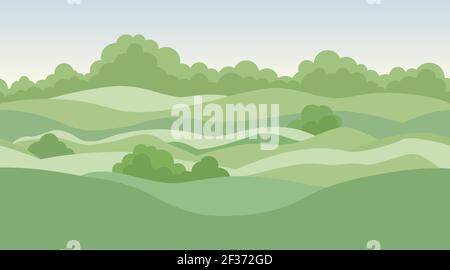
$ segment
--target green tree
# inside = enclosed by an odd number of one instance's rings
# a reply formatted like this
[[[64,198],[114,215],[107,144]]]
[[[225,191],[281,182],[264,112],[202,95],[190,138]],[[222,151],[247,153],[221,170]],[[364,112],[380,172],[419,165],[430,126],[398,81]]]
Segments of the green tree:
[[[393,82],[388,85],[387,89],[391,91],[411,93],[429,96],[434,97],[446,97],[446,83],[443,79],[436,77],[436,73],[431,70],[423,69],[418,73],[417,77],[413,77],[409,76],[402,79],[403,80]]]
[[[5,98],[6,94],[7,96],[8,91],[8,87],[5,81],[4,81],[0,79],[0,102],[2,102]]]
[[[0,80],[0,91],[3,95],[2,101],[39,98],[47,98],[92,88],[110,86],[135,86],[176,96],[187,96],[207,94],[231,95],[248,91],[272,87],[294,89],[324,96],[335,97],[344,97],[376,92],[403,92],[438,98],[450,101],[450,80],[446,78],[442,68],[435,64],[427,63],[419,67],[406,70],[399,67],[392,69],[390,73],[381,75],[348,57],[342,57],[332,51],[324,51],[318,54],[313,61],[303,61],[299,65],[297,74],[292,77],[287,76],[279,77],[276,72],[270,69],[261,69],[251,61],[242,61],[233,67],[224,67],[220,72],[202,63],[196,63],[190,67],[182,63],[177,52],[170,48],[162,48],[154,41],[146,39],[140,35],[124,35],[103,50],[100,60],[92,64],[90,73],[84,75],[77,72],[69,64],[62,64],[56,67],[55,72],[46,78],[35,83],[24,76],[8,88],[4,82]]]
[[[96,86],[115,86],[119,85],[140,87],[157,90],[167,90],[166,87],[171,78],[165,71],[158,67],[156,58],[152,55],[144,52],[142,46],[135,44],[131,44],[126,53],[118,56],[114,62],[104,65],[96,76],[91,79],[91,82]]]
[[[0,79],[0,94],[4,95],[5,97],[8,91],[8,86],[4,80]]]
[[[243,78],[238,75],[234,73],[230,73],[223,76],[219,79],[218,86],[222,93],[231,94],[236,93],[241,91]]]
[[[74,154],[74,151],[70,149],[53,134],[45,134],[39,141],[32,144],[28,149],[32,153],[36,156],[42,159],[59,156],[68,155]]]
[[[222,78],[230,74],[235,74],[242,78],[250,78],[254,80],[264,80],[268,82],[272,82],[278,80],[279,78],[276,72],[271,69],[266,68],[260,70],[256,64],[251,61],[245,60],[247,61],[242,61],[238,63],[235,67],[225,67],[219,72],[220,78]]]
[[[137,45],[141,47],[144,53],[153,55],[158,62],[158,66],[168,74],[180,79],[188,79],[193,75],[188,65],[180,63],[180,57],[176,51],[170,48],[159,48],[159,45],[155,41],[146,39],[141,35],[132,36],[130,35],[124,35],[118,38],[117,42],[109,45],[103,50],[101,59],[93,64],[91,67],[91,74],[88,75],[89,78],[98,74],[102,69],[106,65],[116,61],[118,57],[126,53],[131,45]]]
[[[217,83],[216,82],[219,80],[219,72],[216,70],[208,67],[206,64],[202,63],[194,63],[191,68],[191,72],[192,76],[194,76],[198,74],[204,75],[207,79],[208,81]]]
[[[85,77],[84,76],[76,71],[68,64],[61,64],[56,67],[54,74],[49,75],[45,80],[41,80],[36,83],[36,86],[41,89],[45,89],[54,88],[58,82],[65,80],[69,80],[75,78],[79,79],[83,79]]]
[[[340,57],[336,52],[327,50],[319,53],[316,57],[313,62],[308,60],[301,63],[298,68],[298,73],[294,75],[294,79],[301,83],[304,77],[314,72],[319,69],[323,70],[327,74],[333,74],[338,72],[338,70],[343,69],[347,70],[350,74],[357,73],[361,74],[366,80],[370,82],[379,83],[379,77],[378,73],[372,70],[367,69],[367,67],[361,64],[359,64],[353,59],[349,57]]]
[[[211,91],[214,87],[214,85],[209,82],[207,77],[205,75],[201,74],[196,74],[190,79],[189,84],[190,86],[188,90],[194,94],[198,91],[204,92]]]
[[[218,85],[219,90],[224,94],[230,95],[246,91],[249,91],[259,89],[268,88],[270,85],[267,80],[261,79],[257,79],[250,77],[246,77],[244,78],[234,73],[229,73],[220,78]]]
[[[28,78],[29,77],[23,76],[19,79],[19,81],[14,82],[11,86],[11,92],[14,93],[21,91],[25,91],[36,85]]]
[[[347,69],[341,68],[335,73],[327,73],[322,69],[318,69],[304,77],[301,83],[300,88],[301,90],[318,95],[333,97],[344,97],[380,91],[381,89],[377,84],[370,82],[360,73],[350,73]]]

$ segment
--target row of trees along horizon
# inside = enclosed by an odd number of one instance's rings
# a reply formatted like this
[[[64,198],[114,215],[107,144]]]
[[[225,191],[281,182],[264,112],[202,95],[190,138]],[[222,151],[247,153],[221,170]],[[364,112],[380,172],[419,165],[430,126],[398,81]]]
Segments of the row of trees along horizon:
[[[125,35],[103,50],[101,59],[92,64],[90,72],[86,74],[77,73],[69,64],[60,64],[53,73],[45,79],[33,83],[25,76],[8,86],[4,81],[0,79],[0,102],[28,99],[47,98],[83,90],[112,86],[134,86],[176,96],[186,96],[206,94],[230,95],[265,88],[286,88],[329,97],[342,97],[379,92],[395,92],[416,94],[450,101],[450,81],[438,65],[430,63],[407,70],[396,66],[389,74],[380,74],[348,57],[341,57],[333,51],[324,51],[317,55],[314,61],[304,61],[300,63],[297,74],[293,76],[280,76],[271,69],[259,69],[257,65],[250,61],[242,61],[234,67],[226,67],[218,71],[202,63],[197,63],[191,66],[181,63],[179,54],[171,48],[159,48],[157,43],[140,35],[135,36]]]

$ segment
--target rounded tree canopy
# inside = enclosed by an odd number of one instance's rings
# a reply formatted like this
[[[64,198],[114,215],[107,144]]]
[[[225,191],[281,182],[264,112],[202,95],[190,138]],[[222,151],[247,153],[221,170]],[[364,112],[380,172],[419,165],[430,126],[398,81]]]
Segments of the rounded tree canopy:
[[[4,80],[0,79],[0,93],[4,93],[8,90],[8,86]]]

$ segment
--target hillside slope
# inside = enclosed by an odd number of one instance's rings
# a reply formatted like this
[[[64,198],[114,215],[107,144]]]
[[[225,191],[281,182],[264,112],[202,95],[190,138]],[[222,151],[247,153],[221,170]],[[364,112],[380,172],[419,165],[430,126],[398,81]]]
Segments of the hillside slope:
[[[287,181],[268,179],[253,177],[233,177],[209,179],[175,184],[157,182],[133,177],[125,175],[109,173],[94,173],[86,175],[87,177],[103,179],[133,187],[145,192],[175,207],[194,213],[212,216],[231,216],[255,214],[275,210],[289,205],[299,201],[320,189],[320,187]]]
[[[105,180],[38,171],[2,169],[0,173],[0,205],[9,205],[3,212],[0,227],[0,249],[61,249],[68,240],[76,239],[81,242],[83,248],[95,249],[364,249],[368,240],[380,240],[383,249],[450,249],[450,236],[447,232],[450,225],[450,216],[446,214],[450,199],[448,195],[450,170],[431,170],[413,171],[375,176],[349,182],[322,190],[295,204],[275,211],[250,216],[218,217],[196,215],[170,206],[139,190]]]
[[[84,102],[106,107],[111,109],[129,112],[150,112],[170,110],[174,105],[179,104],[193,105],[194,99],[193,97],[176,97],[149,90],[133,87],[118,86],[116,87],[109,87],[86,90],[52,98],[58,100],[64,100]],[[218,95],[203,95],[202,98],[204,102],[209,102],[225,97]]]

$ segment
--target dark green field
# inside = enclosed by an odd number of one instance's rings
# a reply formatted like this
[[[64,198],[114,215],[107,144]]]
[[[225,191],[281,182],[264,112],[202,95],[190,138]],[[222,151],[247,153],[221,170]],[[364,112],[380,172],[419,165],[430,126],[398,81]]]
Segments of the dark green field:
[[[368,240],[380,240],[383,249],[450,249],[450,236],[447,232],[450,225],[450,217],[448,213],[450,182],[450,171],[436,169],[401,172],[359,179],[325,189],[281,209],[253,215],[225,217],[218,217],[194,214],[171,206],[138,189],[106,180],[33,170],[0,169],[0,204],[3,208],[0,229],[0,249],[63,249],[68,240],[77,239],[85,249],[365,249]]]

